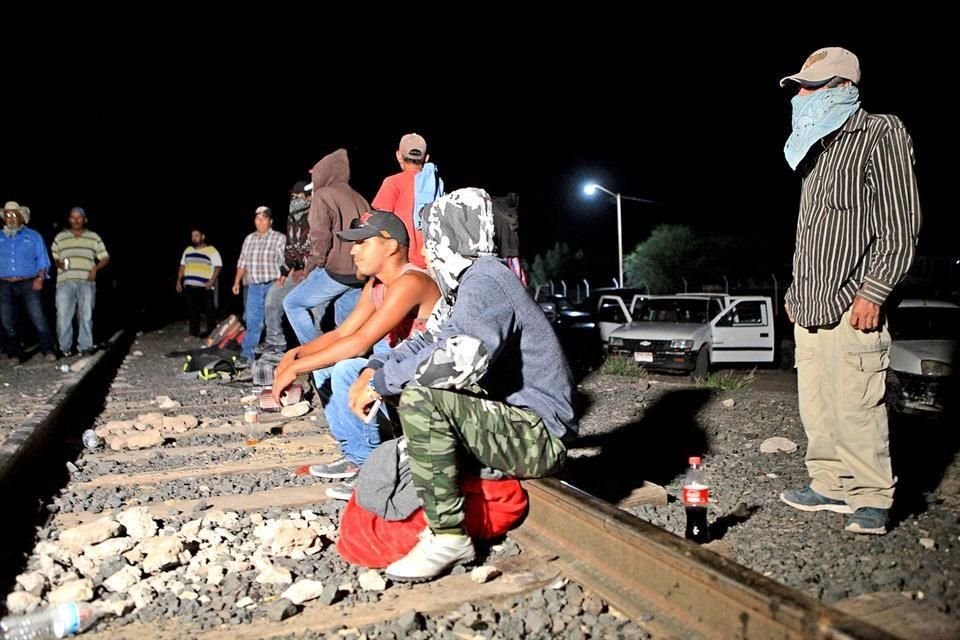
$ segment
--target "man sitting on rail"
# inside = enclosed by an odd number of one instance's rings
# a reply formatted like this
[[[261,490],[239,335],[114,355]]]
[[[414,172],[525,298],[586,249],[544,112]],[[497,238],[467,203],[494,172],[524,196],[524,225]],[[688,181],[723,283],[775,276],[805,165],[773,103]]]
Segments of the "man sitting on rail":
[[[464,527],[464,499],[457,479],[464,466],[489,467],[516,477],[537,477],[554,473],[566,459],[566,443],[578,432],[573,406],[573,378],[553,329],[511,269],[494,256],[494,222],[490,196],[481,189],[461,189],[435,201],[424,221],[424,251],[427,264],[449,306],[447,314],[434,313],[425,333],[415,334],[386,354],[373,356],[350,390],[350,408],[359,416],[383,395],[400,395],[398,413],[408,445],[413,481],[429,526],[412,552],[387,567],[386,575],[397,582],[430,580],[457,564],[474,560],[474,546]]]

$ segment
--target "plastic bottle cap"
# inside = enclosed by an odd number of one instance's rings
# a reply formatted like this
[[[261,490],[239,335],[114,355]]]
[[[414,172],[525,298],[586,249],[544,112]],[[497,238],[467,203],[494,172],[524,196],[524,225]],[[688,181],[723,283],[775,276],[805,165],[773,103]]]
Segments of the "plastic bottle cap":
[[[700,465],[701,463],[701,457],[697,456],[691,456],[687,462],[691,465]]]

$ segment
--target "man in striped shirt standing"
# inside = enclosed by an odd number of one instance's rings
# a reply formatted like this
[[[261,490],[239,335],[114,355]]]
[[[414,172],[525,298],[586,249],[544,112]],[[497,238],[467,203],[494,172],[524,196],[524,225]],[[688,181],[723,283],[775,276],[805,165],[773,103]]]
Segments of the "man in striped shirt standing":
[[[222,268],[222,259],[216,248],[207,244],[205,234],[199,228],[191,231],[191,245],[184,250],[180,263],[176,288],[178,293],[185,293],[190,335],[196,337],[202,337],[200,331],[200,320],[201,312],[206,318],[206,336],[214,330],[216,322],[213,300],[213,289]]]
[[[783,150],[788,163],[803,177],[793,265],[794,279],[785,296],[786,313],[795,326],[796,360],[800,414],[808,440],[805,463],[812,482],[806,488],[785,490],[780,498],[791,507],[806,511],[827,510],[851,515],[844,529],[859,534],[885,534],[896,483],[890,461],[887,415],[884,400],[890,338],[882,306],[895,286],[904,278],[913,261],[920,220],[912,142],[902,122],[896,116],[869,114],[860,107],[858,57],[843,48],[829,47],[810,54],[800,72],[782,79],[780,85],[794,87],[792,131]]]
[[[86,228],[87,216],[83,207],[75,207],[68,213],[70,229],[60,232],[55,238],[51,247],[51,251],[58,268],[56,299],[58,340],[61,352],[65,355],[72,354],[74,334],[73,321],[76,315],[78,322],[77,348],[81,355],[89,355],[95,351],[93,340],[92,317],[96,296],[96,274],[109,263],[110,257],[100,236]]]

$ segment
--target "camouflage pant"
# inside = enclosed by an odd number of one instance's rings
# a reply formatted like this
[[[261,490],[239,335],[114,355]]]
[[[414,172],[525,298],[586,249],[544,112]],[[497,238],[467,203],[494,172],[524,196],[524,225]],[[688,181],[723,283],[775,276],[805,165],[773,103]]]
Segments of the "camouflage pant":
[[[540,477],[557,471],[566,458],[566,449],[563,443],[549,432],[541,418],[531,411],[453,391],[422,387],[409,387],[400,395],[399,416],[408,445],[413,481],[419,498],[424,507],[427,521],[434,532],[463,532],[464,500],[459,487],[458,475],[464,464],[479,463],[520,478]]]

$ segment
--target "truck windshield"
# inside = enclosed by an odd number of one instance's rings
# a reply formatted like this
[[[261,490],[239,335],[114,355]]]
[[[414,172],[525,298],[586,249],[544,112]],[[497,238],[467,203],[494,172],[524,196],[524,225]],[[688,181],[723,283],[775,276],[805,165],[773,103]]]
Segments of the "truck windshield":
[[[956,308],[934,307],[909,307],[896,309],[890,320],[890,329],[892,336],[895,340],[919,340],[948,339],[955,340],[960,338],[960,309]]]
[[[704,324],[709,320],[708,313],[708,300],[672,298],[645,300],[634,313],[634,321],[651,322],[688,323]]]

